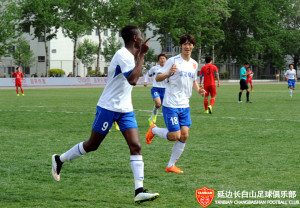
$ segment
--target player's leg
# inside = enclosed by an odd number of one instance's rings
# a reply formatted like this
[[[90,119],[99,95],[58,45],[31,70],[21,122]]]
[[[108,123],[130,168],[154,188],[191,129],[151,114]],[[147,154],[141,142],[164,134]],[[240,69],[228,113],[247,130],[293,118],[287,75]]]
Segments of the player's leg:
[[[217,94],[216,90],[216,86],[215,85],[211,85],[213,86],[210,86],[210,92],[211,96],[210,105],[208,107],[209,113],[212,114],[212,108],[215,102],[215,97]]]
[[[204,102],[204,106],[205,110],[204,113],[207,114],[209,113],[208,108],[208,99],[210,92],[210,88],[209,90],[208,86],[204,86],[204,90],[207,91],[205,93]]]
[[[130,162],[132,170],[134,176],[135,186],[135,199],[134,199],[136,203],[141,203],[145,201],[148,201],[156,199],[159,195],[158,193],[154,193],[154,194],[146,192],[143,186],[144,174],[144,164],[143,159],[141,153],[141,147],[139,135],[138,131],[138,127],[136,121],[135,116],[133,112],[129,112],[131,113],[126,113],[121,115],[119,119],[118,117],[118,122],[123,135],[127,143],[130,150]]]
[[[52,174],[55,180],[58,181],[60,180],[60,176],[61,168],[64,162],[72,160],[82,156],[83,155],[89,152],[97,150],[99,146],[105,137],[108,133],[112,125],[114,117],[114,112],[109,111],[101,108],[98,105],[97,110],[97,111],[93,125],[90,138],[86,141],[85,142],[81,142],[77,144],[67,151],[59,156],[60,155],[54,154],[52,157]]]
[[[241,103],[242,103],[241,99],[244,88],[243,90],[242,78],[240,81],[240,85],[239,98],[238,102]]]
[[[162,102],[161,103],[159,88],[153,87],[151,90],[151,94],[153,99],[155,103],[155,105],[154,105],[152,113],[149,119],[148,118],[149,126],[151,126],[154,122],[155,124],[156,120],[159,110],[160,107]]]
[[[24,92],[22,86],[23,85],[20,85],[20,89],[21,89],[22,96],[24,96]]]
[[[17,96],[19,96],[18,86],[16,82],[16,88]]]
[[[251,92],[253,92],[253,84],[252,77],[250,80]]]

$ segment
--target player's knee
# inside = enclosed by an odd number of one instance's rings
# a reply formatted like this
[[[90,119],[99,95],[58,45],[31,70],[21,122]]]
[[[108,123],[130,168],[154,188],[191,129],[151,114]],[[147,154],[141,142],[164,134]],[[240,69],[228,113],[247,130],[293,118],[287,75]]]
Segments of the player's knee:
[[[180,131],[179,133],[175,132],[177,133],[168,133],[168,140],[173,141],[179,140],[181,136],[180,135]]]
[[[133,155],[140,155],[141,151],[141,144],[139,143],[137,143],[130,146],[130,154]]]

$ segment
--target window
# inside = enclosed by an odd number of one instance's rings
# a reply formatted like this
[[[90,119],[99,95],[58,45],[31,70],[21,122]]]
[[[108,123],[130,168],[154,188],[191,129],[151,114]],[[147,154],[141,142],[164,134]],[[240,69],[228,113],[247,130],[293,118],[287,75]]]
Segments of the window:
[[[90,30],[91,31],[87,31],[87,35],[92,35],[92,31]]]
[[[25,74],[30,74],[30,67],[25,67]]]
[[[121,31],[119,31],[119,37],[122,37]]]
[[[45,56],[38,56],[38,62],[45,62]]]
[[[45,36],[42,36],[38,37],[38,42],[44,42],[45,40]]]
[[[9,50],[8,48],[8,53],[13,53],[15,50],[15,46],[12,46]]]
[[[104,74],[108,74],[108,67],[104,67]]]
[[[96,27],[95,34],[97,37],[99,33],[98,34],[98,29]]]
[[[8,67],[8,74],[11,74],[15,72],[15,67]]]
[[[57,52],[56,49],[52,49],[51,51],[52,53],[56,53]]]
[[[108,30],[104,30],[104,36],[108,36]]]
[[[24,25],[22,29],[24,33],[30,33],[30,25]]]
[[[90,72],[92,69],[92,67],[87,67],[88,72]]]

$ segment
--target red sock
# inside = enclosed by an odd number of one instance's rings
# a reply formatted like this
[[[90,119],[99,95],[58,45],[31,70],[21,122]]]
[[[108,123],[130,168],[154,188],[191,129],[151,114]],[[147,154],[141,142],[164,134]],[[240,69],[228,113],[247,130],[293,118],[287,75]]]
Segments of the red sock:
[[[211,106],[213,106],[215,101],[215,98],[211,98],[210,103]]]
[[[251,85],[251,89],[253,92],[253,85]]]
[[[204,104],[205,110],[208,110],[208,99],[206,97],[204,100]]]
[[[23,89],[21,87],[21,91],[23,95]]]
[[[16,89],[17,94],[19,94],[18,89]]]

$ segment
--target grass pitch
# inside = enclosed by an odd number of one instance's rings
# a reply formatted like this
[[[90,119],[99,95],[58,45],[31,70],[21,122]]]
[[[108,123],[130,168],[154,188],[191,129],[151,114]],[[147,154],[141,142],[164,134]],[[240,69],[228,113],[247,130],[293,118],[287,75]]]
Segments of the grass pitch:
[[[89,138],[97,103],[103,89],[99,88],[49,89],[25,89],[25,97],[17,97],[14,90],[0,90],[0,176],[0,207],[139,207],[201,207],[195,196],[195,190],[205,186],[215,190],[214,200],[209,207],[296,207],[300,205],[221,205],[215,202],[222,199],[219,193],[239,191],[294,191],[300,195],[299,181],[300,129],[299,107],[300,103],[300,93],[295,91],[291,100],[286,84],[272,85],[254,85],[254,91],[249,95],[254,104],[237,104],[239,85],[223,86],[219,87],[212,115],[204,114],[203,99],[194,92],[190,102],[192,119],[193,123],[185,150],[176,165],[184,170],[184,174],[175,174],[163,172],[169,160],[173,143],[156,136],[150,146],[145,143],[144,137],[148,129],[147,121],[153,107],[153,103],[150,93],[150,87],[134,87],[133,92],[133,103],[139,128],[145,167],[145,175],[144,186],[151,192],[159,192],[161,196],[157,200],[139,205],[134,205],[134,184],[129,158],[129,150],[123,136],[113,128],[98,150],[73,161],[64,164],[61,174],[61,182],[55,182],[51,175],[51,154],[61,154],[79,142]],[[157,122],[159,127],[165,127],[161,112]],[[279,200],[300,200],[300,196],[296,196]],[[243,93],[244,102],[247,93]]]

